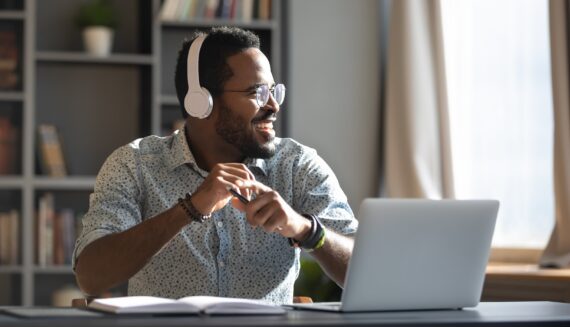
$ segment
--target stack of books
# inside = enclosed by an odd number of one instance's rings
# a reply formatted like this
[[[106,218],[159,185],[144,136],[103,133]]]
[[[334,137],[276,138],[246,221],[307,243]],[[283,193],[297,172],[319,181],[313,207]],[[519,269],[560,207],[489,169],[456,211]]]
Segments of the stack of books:
[[[269,20],[271,17],[271,0],[165,0],[161,9],[160,16],[163,21],[183,21],[200,20],[217,19],[232,20],[244,22],[250,22],[253,20]]]
[[[81,228],[80,217],[76,218],[75,212],[71,209],[67,208],[55,211],[55,199],[53,193],[46,193],[39,198],[39,205],[37,215],[37,259],[38,265],[43,266],[70,264],[77,235],[80,233]]]

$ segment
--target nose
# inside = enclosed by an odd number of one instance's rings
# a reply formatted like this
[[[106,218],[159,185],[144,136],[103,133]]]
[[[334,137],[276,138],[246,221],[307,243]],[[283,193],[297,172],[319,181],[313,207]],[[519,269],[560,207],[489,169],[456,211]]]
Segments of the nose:
[[[271,111],[275,113],[279,112],[280,108],[280,106],[273,96],[272,92],[269,92],[269,98],[267,103],[260,109],[267,111]]]

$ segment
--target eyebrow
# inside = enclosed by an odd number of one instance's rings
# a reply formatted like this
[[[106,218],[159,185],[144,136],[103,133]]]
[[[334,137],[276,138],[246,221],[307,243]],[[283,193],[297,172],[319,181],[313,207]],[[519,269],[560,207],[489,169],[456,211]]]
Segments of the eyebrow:
[[[270,89],[276,86],[276,84],[274,81],[272,84],[262,83],[256,83],[246,89],[246,90],[250,91],[248,90],[253,90],[262,85],[268,85]]]

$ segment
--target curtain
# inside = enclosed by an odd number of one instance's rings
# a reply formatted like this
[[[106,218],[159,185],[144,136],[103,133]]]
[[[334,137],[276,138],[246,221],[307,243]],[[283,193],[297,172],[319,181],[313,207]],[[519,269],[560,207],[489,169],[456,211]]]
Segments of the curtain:
[[[549,4],[550,26],[550,35],[553,89],[554,124],[554,180],[555,202],[555,214],[556,222],[548,244],[544,251],[540,260],[540,265],[550,267],[562,267],[570,265],[570,102],[569,67],[568,63],[570,59],[568,45],[570,23],[569,18],[569,2],[565,0],[551,0]]]
[[[438,0],[415,1],[411,0],[398,0],[392,2],[389,32],[389,41],[386,67],[383,145],[383,195],[388,197],[439,198],[454,197],[450,143],[443,47],[440,4]]]

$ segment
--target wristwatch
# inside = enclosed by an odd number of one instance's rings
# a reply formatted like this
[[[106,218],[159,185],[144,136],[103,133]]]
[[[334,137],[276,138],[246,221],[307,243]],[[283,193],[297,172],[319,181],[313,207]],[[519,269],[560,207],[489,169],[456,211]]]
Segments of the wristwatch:
[[[189,218],[193,221],[195,221],[201,223],[211,218],[211,214],[209,214],[205,215],[199,212],[194,206],[191,201],[192,194],[191,193],[187,193],[185,197],[186,198],[179,198],[178,201],[179,205],[183,208]]]
[[[307,251],[307,252],[311,252],[320,248],[324,245],[325,241],[325,229],[318,217],[314,215],[306,214],[301,215],[311,221],[311,228],[309,236],[302,242],[300,242],[292,238],[288,238],[289,244],[294,247],[299,247]]]

